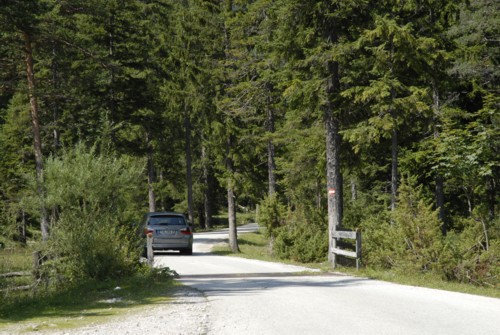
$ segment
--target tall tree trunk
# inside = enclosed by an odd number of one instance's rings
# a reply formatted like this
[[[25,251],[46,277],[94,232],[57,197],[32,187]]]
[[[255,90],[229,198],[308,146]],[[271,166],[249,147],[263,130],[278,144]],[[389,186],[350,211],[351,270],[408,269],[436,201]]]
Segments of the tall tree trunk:
[[[232,159],[233,143],[234,139],[232,134],[228,134],[226,146],[226,161],[227,183],[227,192],[229,231],[229,242],[230,248],[234,253],[239,252],[237,237],[236,216],[236,204],[234,190],[234,176],[235,172],[234,163]],[[225,40],[224,44],[225,54],[225,59],[230,59],[229,51],[230,47],[230,30],[226,23],[224,26],[224,32]],[[224,0],[223,4],[224,11],[228,18],[230,17],[234,17],[233,4],[233,0]]]
[[[390,205],[391,211],[395,211],[396,207],[398,191],[398,128],[396,115],[396,111],[393,104],[396,98],[396,92],[394,88],[395,87],[391,87],[391,106],[389,111],[392,118],[393,126],[391,140],[391,179],[391,198]],[[391,77],[394,75],[394,59],[395,47],[393,42],[393,38],[391,35],[390,44],[390,61],[389,59]]]
[[[231,154],[233,143],[232,135],[229,135],[227,143],[226,164],[227,171],[228,175],[227,184],[227,190],[228,212],[229,234],[229,243],[231,251],[235,253],[239,252],[239,248],[237,238],[236,213],[236,204],[234,190],[234,163],[231,157]]]
[[[112,66],[109,66],[109,72],[110,80],[108,105],[109,107],[109,130],[110,128],[109,140],[112,145],[116,144],[116,133],[115,129],[114,124],[117,119],[117,95],[115,86],[116,78],[115,70],[115,66],[113,63]],[[108,46],[109,48],[108,53],[109,60],[110,64],[114,59],[115,53],[114,54],[115,46],[115,12],[111,11],[109,18],[109,26],[108,39],[109,37]]]
[[[18,227],[19,238],[19,242],[24,245],[26,245],[27,240],[26,227],[26,218],[25,211],[21,209],[20,213],[21,215],[21,222],[19,226]]]
[[[328,203],[328,216],[329,238],[329,261],[335,264],[332,249],[336,247],[336,242],[333,238],[333,234],[337,229],[341,227],[342,222],[340,197],[341,193],[340,190],[341,188],[340,157],[339,153],[340,149],[340,136],[338,135],[339,127],[339,120],[333,115],[333,111],[331,107],[328,107],[326,115],[326,144],[327,166],[327,181]]]
[[[333,102],[329,102],[326,107],[325,115],[326,131],[326,155],[328,207],[329,252],[327,257],[335,268],[336,261],[331,249],[336,248],[336,241],[333,237],[333,233],[342,225],[341,192],[342,185],[341,181],[340,160],[340,138],[339,134],[340,122],[338,116],[335,115]],[[326,65],[329,76],[326,89],[327,94],[330,95],[338,93],[340,89],[339,71],[338,62],[330,62]],[[330,41],[335,42],[336,37],[332,36]]]
[[[185,106],[184,116],[185,138],[185,144],[186,166],[186,175],[187,191],[188,213],[188,220],[194,225],[193,186],[192,177],[192,167],[191,144],[191,122],[187,106]]]
[[[276,193],[276,176],[275,172],[276,168],[275,161],[275,148],[273,143],[272,140],[268,140],[268,193],[270,196]]]
[[[496,185],[495,180],[492,176],[488,176],[490,177],[487,177],[487,185],[488,203],[488,207],[489,219],[492,220],[495,218],[495,211],[497,198],[496,189]]]
[[[268,192],[271,197],[276,191],[276,177],[275,172],[276,168],[275,159],[275,148],[272,139],[268,139],[268,182]],[[271,134],[275,132],[274,119],[274,114],[271,105],[270,97],[268,97],[267,106],[267,131]]]
[[[156,176],[153,157],[153,144],[152,146],[151,136],[148,131],[146,136],[147,146],[147,161],[148,183],[148,192],[149,212],[156,212],[156,198],[153,185],[156,181]]]
[[[441,229],[443,235],[447,235],[447,231],[445,221],[444,200],[444,180],[441,174],[436,175],[436,190],[435,188],[436,195],[435,193],[436,199],[436,206],[438,209],[438,217],[441,222],[442,222]]]
[[[210,168],[208,159],[207,150],[203,144],[202,149],[203,175],[204,185],[205,183],[204,192],[204,218],[205,222],[204,224],[205,228],[211,228],[212,224],[212,198],[211,193],[213,181],[212,172]]]
[[[443,235],[446,235],[447,231],[445,221],[444,195],[444,178],[438,170],[435,178],[436,186],[435,191],[436,203],[436,207],[438,210],[438,219],[442,222],[441,229]],[[436,140],[440,137],[439,128],[438,130],[440,108],[439,93],[434,82],[433,85],[433,96],[434,134],[434,139]]]
[[[229,234],[229,245],[232,252],[235,253],[239,252],[239,248],[237,238],[236,215],[236,204],[234,190],[231,180],[228,180],[227,194],[228,200],[228,212]]]
[[[198,205],[197,208],[198,217],[199,223],[199,227],[202,229],[206,229],[205,211],[204,205]]]
[[[44,204],[43,172],[43,160],[40,127],[38,101],[37,103],[36,90],[32,45],[31,36],[25,31],[23,35],[25,50],[25,60],[27,72],[28,90],[32,122],[32,128],[34,140],[34,148],[36,168],[36,178],[37,190],[41,205],[40,212],[41,215],[40,220],[42,238],[45,242],[49,237],[49,227],[47,211]]]
[[[58,124],[59,114],[59,98],[53,97],[54,101],[52,109],[53,137],[53,143],[55,152],[59,147],[60,143],[59,128]],[[52,54],[52,58],[53,56],[51,67],[52,75],[52,79],[54,92],[59,92],[58,65],[56,60],[57,55],[56,50],[55,43],[53,40]]]
[[[395,211],[397,201],[398,183],[398,132],[395,124],[392,133],[392,140],[391,151],[392,155],[391,166],[391,203],[390,205],[391,211]]]

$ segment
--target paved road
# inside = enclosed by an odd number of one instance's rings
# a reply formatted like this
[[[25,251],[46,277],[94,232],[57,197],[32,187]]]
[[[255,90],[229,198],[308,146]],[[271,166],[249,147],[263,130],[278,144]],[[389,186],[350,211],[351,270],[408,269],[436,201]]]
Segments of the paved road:
[[[195,234],[194,256],[182,256],[175,254],[156,254],[155,266],[168,266],[179,273],[181,282],[204,293],[208,302],[208,334],[301,334],[395,334],[399,335],[444,334],[456,335],[465,334],[500,335],[500,299],[496,299],[430,289],[413,287],[341,275],[313,275],[305,272],[308,268],[253,260],[210,255],[209,250],[214,244],[227,242],[227,231]],[[254,230],[255,226],[240,228],[239,233]]]

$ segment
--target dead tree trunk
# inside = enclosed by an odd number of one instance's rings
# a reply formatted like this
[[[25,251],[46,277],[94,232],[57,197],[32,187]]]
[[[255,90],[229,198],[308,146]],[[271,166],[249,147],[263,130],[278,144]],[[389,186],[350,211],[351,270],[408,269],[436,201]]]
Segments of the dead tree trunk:
[[[30,105],[32,124],[32,129],[34,141],[34,149],[36,169],[36,178],[37,190],[41,205],[40,208],[41,216],[40,221],[42,237],[42,240],[47,240],[49,236],[49,228],[47,212],[44,203],[43,174],[43,160],[41,138],[39,115],[39,109],[36,94],[36,88],[33,56],[31,35],[27,32],[23,32],[25,59],[27,73],[28,91]]]

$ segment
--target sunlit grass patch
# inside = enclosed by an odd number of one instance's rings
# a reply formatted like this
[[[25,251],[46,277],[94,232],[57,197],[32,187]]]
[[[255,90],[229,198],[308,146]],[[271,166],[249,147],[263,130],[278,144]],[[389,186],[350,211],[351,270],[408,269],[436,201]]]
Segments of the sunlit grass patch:
[[[32,298],[26,297],[8,301],[0,307],[0,330],[9,329],[14,326],[19,330],[34,331],[48,329],[58,329],[73,328],[101,322],[111,317],[134,312],[138,309],[153,305],[166,303],[170,302],[172,289],[179,285],[169,276],[156,273],[142,273],[135,276],[102,282],[88,282],[62,290],[38,295]]]

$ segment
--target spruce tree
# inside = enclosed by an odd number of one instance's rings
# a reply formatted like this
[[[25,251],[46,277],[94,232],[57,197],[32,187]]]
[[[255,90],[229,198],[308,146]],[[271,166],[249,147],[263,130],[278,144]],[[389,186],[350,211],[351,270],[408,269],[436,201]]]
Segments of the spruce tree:
[[[40,22],[39,18],[47,10],[43,3],[37,2],[13,1],[0,7],[0,26],[4,32],[3,34],[13,34],[19,38],[22,44],[13,46],[23,51],[27,87],[26,92],[29,98],[30,109],[34,147],[34,152],[36,172],[36,191],[40,199],[40,223],[43,241],[49,239],[49,227],[47,211],[42,199],[44,198],[43,173],[43,160],[41,126],[40,121],[41,115],[38,93],[38,85],[36,80],[34,50],[34,44],[40,33],[38,27]]]

